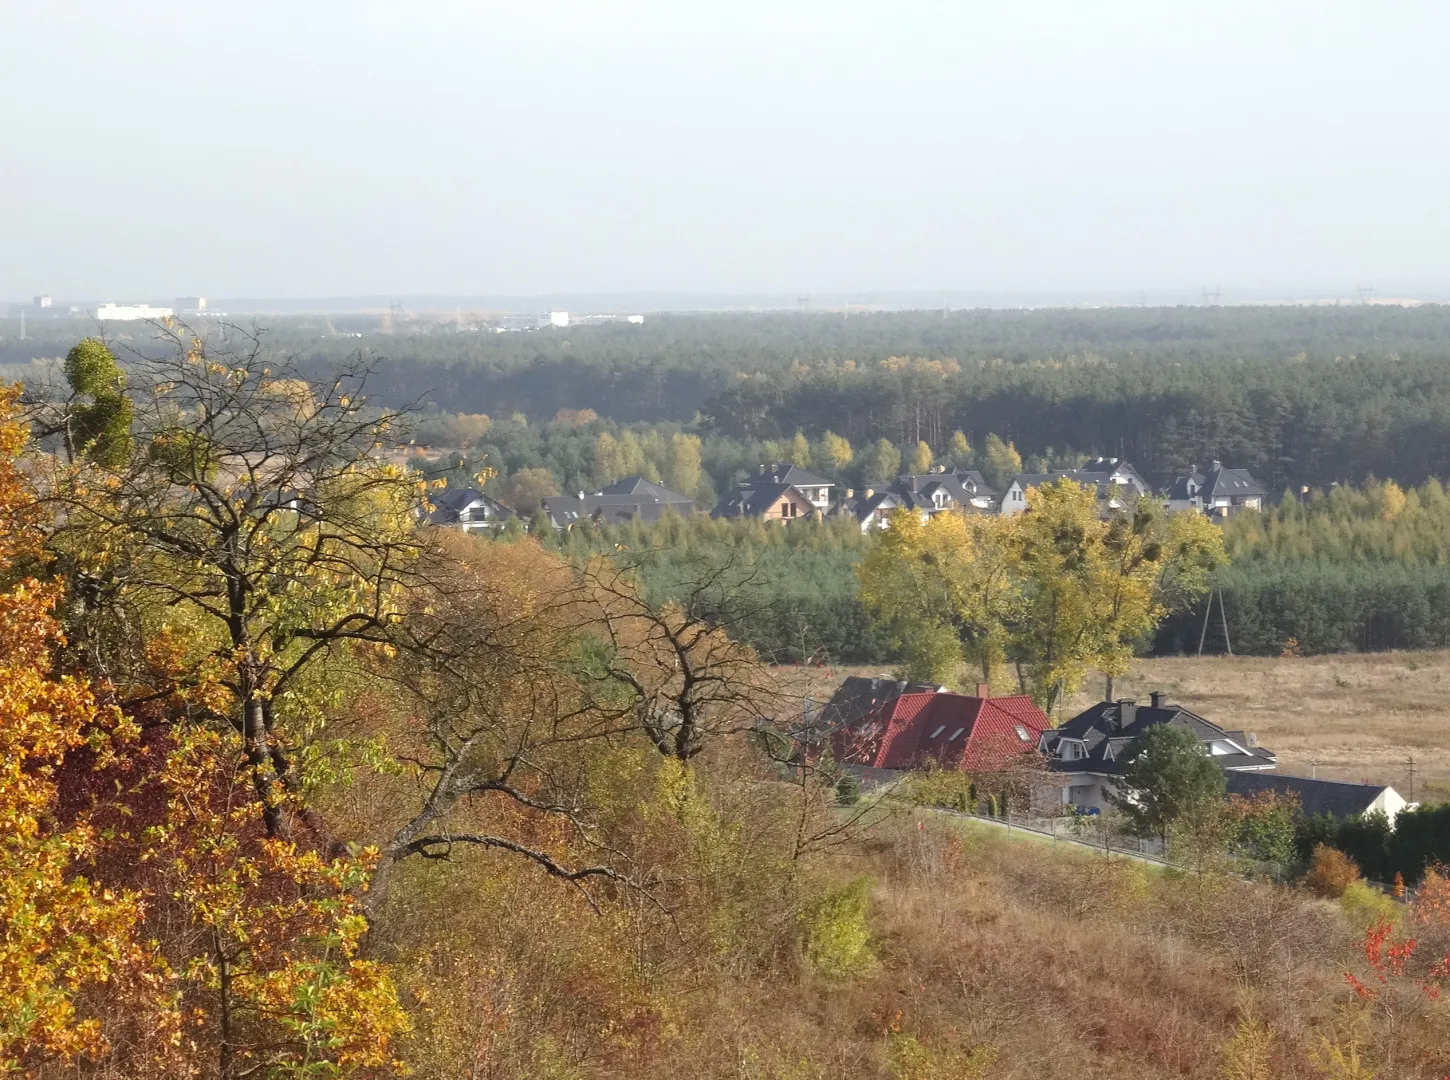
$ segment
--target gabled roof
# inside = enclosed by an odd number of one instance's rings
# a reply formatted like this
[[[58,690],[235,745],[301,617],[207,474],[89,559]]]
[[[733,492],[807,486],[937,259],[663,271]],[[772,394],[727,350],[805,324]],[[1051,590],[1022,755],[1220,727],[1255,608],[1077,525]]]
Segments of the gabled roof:
[[[1215,463],[1215,467],[1209,469],[1198,484],[1199,488],[1198,494],[1201,499],[1211,501],[1216,498],[1239,498],[1262,497],[1267,496],[1267,490],[1245,469],[1227,469]]]
[[[834,487],[832,482],[800,466],[789,463],[770,463],[760,467],[756,474],[741,482],[741,488],[772,484],[802,487]]]
[[[640,477],[631,477],[617,481],[599,492],[577,496],[547,496],[541,502],[555,528],[564,528],[584,518],[595,522],[613,524],[636,520],[655,522],[667,511],[688,515],[694,504],[693,500]]]
[[[832,507],[831,516],[847,514],[852,516],[859,522],[865,522],[870,515],[878,511],[889,512],[908,504],[898,494],[890,490],[885,489],[875,491],[869,496],[855,496],[843,498]]]
[[[1352,819],[1368,812],[1379,797],[1390,787],[1289,776],[1272,772],[1228,773],[1226,784],[1228,793],[1248,797],[1267,791],[1296,795],[1303,815],[1313,817],[1328,814],[1340,820]]]
[[[850,676],[845,679],[822,709],[817,720],[817,726],[832,730],[841,726],[855,723],[884,704],[906,693],[936,693],[938,688],[925,684],[917,684],[885,677]]]
[[[794,484],[780,483],[767,483],[742,488],[738,494],[717,507],[713,516],[718,517],[748,516],[761,517],[778,500],[793,491],[796,499],[814,510],[814,505]]]
[[[1058,727],[1044,733],[1041,746],[1050,757],[1049,767],[1056,771],[1114,774],[1123,772],[1139,737],[1153,727],[1169,723],[1189,728],[1206,747],[1216,746],[1227,753],[1214,753],[1214,759],[1226,772],[1274,768],[1276,758],[1272,751],[1262,747],[1247,745],[1252,741],[1241,732],[1231,732],[1178,705],[1143,706],[1127,700],[1099,702]],[[1083,753],[1074,759],[1063,760],[1054,753],[1063,741],[1079,743]]]
[[[514,516],[514,512],[496,500],[472,488],[447,488],[430,498],[435,508],[428,514],[428,522],[437,525],[459,524],[465,511],[478,506],[487,508],[486,519],[501,520]]]
[[[631,476],[616,480],[596,493],[596,496],[631,496],[637,501],[651,501],[674,504],[689,503],[693,504],[693,499],[673,491],[658,483],[650,481],[642,476]]]
[[[949,693],[910,693],[901,695],[837,731],[835,742],[839,760],[874,768],[907,769],[934,761],[944,767],[972,771],[996,770],[1036,748],[1041,734],[1051,722],[1027,697],[981,698]]]
[[[893,489],[908,492],[913,492],[929,496],[934,487],[940,487],[959,502],[965,503],[974,498],[991,498],[999,493],[988,484],[977,470],[961,470],[919,474],[903,474],[896,479]]]
[[[1037,487],[1065,478],[1074,480],[1081,484],[1096,487],[1100,501],[1122,493],[1125,487],[1131,494],[1145,495],[1151,493],[1151,488],[1132,465],[1117,458],[1096,458],[1078,469],[1064,470],[1054,470],[1044,473],[1028,474],[1024,473],[1014,476],[1011,482],[1025,491],[1029,487]]]

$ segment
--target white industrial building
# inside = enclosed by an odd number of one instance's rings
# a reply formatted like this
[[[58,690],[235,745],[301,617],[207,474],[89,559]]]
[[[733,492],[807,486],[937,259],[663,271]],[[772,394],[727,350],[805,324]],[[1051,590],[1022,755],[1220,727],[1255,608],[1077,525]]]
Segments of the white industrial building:
[[[152,307],[146,304],[132,305],[118,305],[111,302],[99,306],[95,312],[95,318],[104,321],[128,321],[159,320],[173,317],[175,309],[167,307]]]

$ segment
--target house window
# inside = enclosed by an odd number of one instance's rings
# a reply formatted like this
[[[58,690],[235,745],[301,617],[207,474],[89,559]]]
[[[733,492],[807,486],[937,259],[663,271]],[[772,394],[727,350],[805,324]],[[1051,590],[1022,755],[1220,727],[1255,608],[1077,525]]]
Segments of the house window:
[[[945,729],[945,725],[941,725],[933,731],[929,737],[931,739],[935,739],[940,736]]]
[[[962,735],[965,730],[964,726],[963,728],[959,728],[952,734],[948,740],[949,742],[954,741]]]
[[[1014,725],[1014,730],[1019,739],[1023,742],[1029,742],[1029,736],[1027,731],[1024,726],[1020,724]]]

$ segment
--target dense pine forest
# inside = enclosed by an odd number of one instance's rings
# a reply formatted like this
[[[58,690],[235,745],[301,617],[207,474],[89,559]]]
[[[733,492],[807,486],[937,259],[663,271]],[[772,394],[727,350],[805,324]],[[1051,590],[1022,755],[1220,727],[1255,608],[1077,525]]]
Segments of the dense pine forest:
[[[1125,457],[1157,483],[1190,464],[1217,458],[1251,470],[1274,491],[1381,477],[1407,485],[1450,472],[1450,308],[1355,305],[1340,307],[1223,307],[1078,310],[651,315],[643,325],[607,324],[507,334],[444,322],[397,322],[392,334],[379,334],[377,319],[280,319],[267,321],[268,342],[316,375],[359,350],[379,364],[377,385],[386,405],[419,402],[437,414],[486,414],[496,422],[518,416],[534,427],[590,413],[606,424],[688,429],[706,440],[706,468],[717,490],[768,441],[840,435],[861,451],[885,438],[908,456],[920,441],[941,452],[958,429],[978,449],[992,433],[1014,444],[1025,460],[1100,453]],[[60,357],[85,329],[65,320],[32,325],[24,342],[13,319],[0,326],[0,365],[14,377],[37,358]],[[588,479],[585,465],[543,433],[530,449],[501,447],[507,469],[546,466],[565,491]],[[120,350],[150,348],[150,331],[134,324],[109,324]]]
[[[845,488],[863,489],[944,462],[978,469],[999,486],[1013,473],[1076,465],[1093,453],[1123,456],[1160,486],[1190,465],[1216,459],[1248,469],[1278,495],[1263,519],[1241,518],[1226,530],[1232,564],[1217,573],[1229,626],[1211,619],[1206,647],[1251,652],[1364,650],[1450,645],[1442,599],[1450,595],[1438,478],[1450,475],[1450,308],[1356,305],[1320,307],[662,315],[638,325],[611,324],[494,334],[486,324],[404,321],[383,335],[376,318],[282,319],[264,329],[269,350],[294,357],[301,373],[322,374],[350,356],[371,366],[378,405],[418,405],[410,419],[414,466],[456,486],[479,484],[529,518],[545,495],[587,490],[636,472],[664,482],[709,511],[763,461],[794,460]],[[686,554],[753,565],[760,597],[740,633],[771,658],[886,663],[894,659],[857,600],[852,573],[868,542],[835,528],[789,538],[691,523],[643,568],[662,590]],[[33,323],[22,342],[14,324],[0,324],[0,370],[36,384],[57,378],[54,362],[75,340],[71,320]],[[1174,615],[1143,648],[1162,653],[1196,650],[1204,626],[1197,610]],[[153,327],[113,323],[107,332],[124,367],[158,349]],[[602,541],[641,549],[653,542],[631,529]],[[219,345],[243,332],[209,322],[198,329]],[[1384,480],[1398,484],[1405,511],[1384,508]]]

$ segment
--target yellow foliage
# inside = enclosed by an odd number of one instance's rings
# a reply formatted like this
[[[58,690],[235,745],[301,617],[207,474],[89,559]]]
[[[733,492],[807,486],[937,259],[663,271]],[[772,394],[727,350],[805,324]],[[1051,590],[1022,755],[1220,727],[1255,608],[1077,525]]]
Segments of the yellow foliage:
[[[996,1060],[998,1051],[987,1045],[966,1050],[951,1048],[933,1048],[921,1043],[914,1035],[899,1034],[892,1036],[887,1068],[893,1080],[980,1080]]]
[[[868,972],[876,964],[870,946],[868,882],[862,879],[827,894],[810,916],[806,945],[806,957],[812,968],[821,974],[834,979],[845,979]]]

